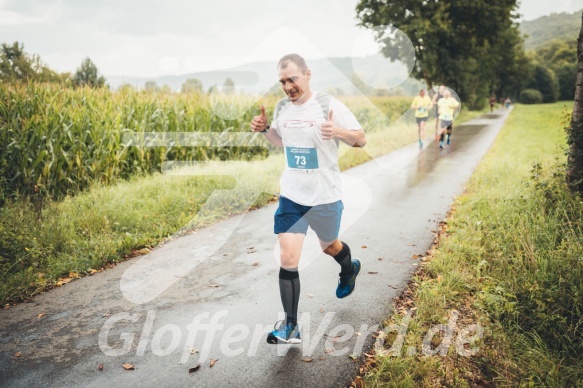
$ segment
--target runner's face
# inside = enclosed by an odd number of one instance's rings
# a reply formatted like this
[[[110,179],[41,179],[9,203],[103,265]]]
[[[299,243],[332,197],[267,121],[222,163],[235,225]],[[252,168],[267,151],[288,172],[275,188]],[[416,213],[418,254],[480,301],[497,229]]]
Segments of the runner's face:
[[[279,81],[282,86],[282,88],[293,104],[302,104],[310,95],[310,87],[309,82],[311,75],[309,68],[304,75],[294,62],[288,62],[285,69],[280,68],[278,69]]]

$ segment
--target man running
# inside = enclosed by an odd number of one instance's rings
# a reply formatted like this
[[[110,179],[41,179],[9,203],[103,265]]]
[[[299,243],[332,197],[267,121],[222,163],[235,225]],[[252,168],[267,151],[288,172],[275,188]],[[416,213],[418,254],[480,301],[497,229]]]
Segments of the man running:
[[[423,146],[423,141],[425,134],[425,127],[428,117],[429,110],[431,109],[432,103],[431,99],[426,95],[426,91],[423,89],[421,89],[418,96],[414,98],[411,105],[411,109],[415,109],[415,116],[418,127],[419,147],[422,148]]]
[[[451,97],[451,93],[449,89],[445,88],[443,92],[443,98],[438,100],[438,110],[439,114],[440,128],[439,147],[444,149],[444,139],[447,135],[447,145],[449,145],[453,126],[454,111],[460,104],[455,98]]]
[[[296,54],[290,54],[281,58],[277,67],[280,84],[287,96],[276,104],[273,121],[269,125],[263,104],[260,108],[261,114],[251,120],[251,131],[262,133],[272,145],[285,148],[285,168],[280,180],[280,193],[279,206],[274,217],[274,233],[278,234],[280,249],[280,261],[279,284],[281,300],[287,318],[267,336],[267,342],[271,344],[284,343],[301,343],[300,329],[297,321],[300,287],[298,267],[305,235],[309,226],[317,233],[322,251],[333,257],[341,267],[336,294],[337,298],[345,298],[353,292],[361,264],[358,259],[352,259],[349,246],[338,239],[340,223],[343,207],[341,199],[341,180],[338,162],[338,152],[339,140],[353,147],[364,147],[367,141],[360,124],[344,104],[330,96],[312,91],[310,85],[311,73],[302,57]]]
[[[489,101],[490,107],[490,111],[493,112],[495,106],[496,100],[494,96],[493,96],[491,97],[490,97]]]
[[[443,93],[445,89],[445,87],[443,84],[438,87],[437,91],[438,92],[433,95],[432,99],[432,103],[435,108],[435,138],[437,141],[438,135],[439,116],[438,105],[438,101],[443,98]]]

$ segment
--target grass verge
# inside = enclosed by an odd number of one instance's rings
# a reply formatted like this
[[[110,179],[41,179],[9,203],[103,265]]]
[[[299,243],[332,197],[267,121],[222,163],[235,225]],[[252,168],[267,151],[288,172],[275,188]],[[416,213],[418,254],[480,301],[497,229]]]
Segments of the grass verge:
[[[494,144],[466,186],[466,192],[457,198],[436,246],[430,250],[408,288],[396,301],[396,313],[385,322],[405,328],[401,337],[396,329],[389,333],[378,347],[376,356],[368,360],[366,373],[355,381],[355,385],[375,387],[450,386],[462,387],[483,386],[580,386],[583,379],[583,362],[580,355],[583,350],[583,206],[580,197],[571,194],[564,183],[565,141],[565,103],[530,106],[517,105]]]

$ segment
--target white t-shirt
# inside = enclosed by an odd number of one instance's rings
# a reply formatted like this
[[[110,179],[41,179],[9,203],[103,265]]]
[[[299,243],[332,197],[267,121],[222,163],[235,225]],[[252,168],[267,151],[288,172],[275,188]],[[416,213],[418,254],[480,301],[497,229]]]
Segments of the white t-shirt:
[[[311,99],[300,105],[294,105],[286,97],[277,104],[273,121],[271,125],[282,139],[284,148],[285,160],[285,168],[280,180],[280,195],[302,205],[311,206],[336,202],[341,199],[341,183],[340,170],[338,164],[338,140],[322,140],[320,125],[327,120],[329,111],[333,109],[333,119],[335,124],[342,128],[350,130],[360,130],[361,126],[355,117],[344,104],[332,97],[319,93],[313,92]]]

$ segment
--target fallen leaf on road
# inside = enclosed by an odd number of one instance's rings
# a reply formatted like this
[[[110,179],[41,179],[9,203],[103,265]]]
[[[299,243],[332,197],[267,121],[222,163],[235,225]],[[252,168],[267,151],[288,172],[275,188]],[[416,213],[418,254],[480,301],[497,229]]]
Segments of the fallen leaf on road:
[[[376,271],[370,271],[367,273],[372,274],[378,274],[378,272]]]
[[[135,370],[134,365],[130,364],[123,364],[122,367],[126,370],[134,370],[134,368]]]
[[[103,370],[103,364],[99,364],[98,366],[98,370],[101,370],[99,371]]]
[[[64,284],[68,283],[73,279],[69,278],[61,278],[57,281],[56,285],[58,286],[62,286]]]
[[[135,251],[138,253],[144,255],[142,254],[146,254],[150,252],[151,251],[147,248],[142,248],[142,249]]]
[[[368,246],[365,245],[361,246],[361,248],[366,249],[367,247]]]
[[[211,359],[210,364],[211,369],[219,359]]]
[[[374,355],[373,354],[363,353],[366,357],[374,357]]]
[[[415,253],[412,257],[412,259],[416,259],[420,257],[420,255],[416,254]]]
[[[381,261],[383,260],[383,257],[379,257],[378,260]]]
[[[254,253],[257,251],[254,249],[250,249],[252,250],[248,250],[247,253],[248,254]]]
[[[21,357],[21,353],[19,352],[17,352],[13,355],[16,357]]]
[[[195,354],[199,352],[199,350],[195,348],[192,348],[190,352],[191,354]]]
[[[320,308],[320,313],[323,313],[324,311],[324,309],[322,308]]]
[[[257,266],[258,264],[258,262],[254,262],[253,264],[252,262],[252,266]]]
[[[311,362],[314,360],[311,358],[305,357],[301,359],[303,360],[301,361],[307,362]]]
[[[102,317],[109,317],[111,314],[112,313],[104,313]]]
[[[214,288],[219,288],[220,286],[221,285],[212,284],[210,285],[209,286],[209,287]]]
[[[315,296],[312,294],[308,294],[308,297],[312,298]]]
[[[39,313],[38,315],[38,319],[42,318],[45,314],[46,313]]]
[[[91,275],[98,272],[97,270],[90,268],[87,272]]]
[[[327,349],[326,348],[325,353],[330,353],[335,351],[335,349],[333,348],[331,349]]]
[[[223,256],[228,256],[229,254],[228,253],[224,253]]]
[[[194,366],[196,367],[189,368],[188,372],[191,373],[198,371],[201,367],[200,363],[199,365]]]
[[[355,355],[349,355],[349,357],[353,360],[357,360],[359,357]]]
[[[362,334],[359,332],[355,332],[355,335],[359,336]]]

